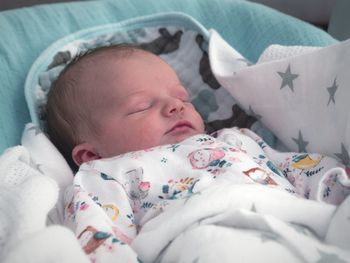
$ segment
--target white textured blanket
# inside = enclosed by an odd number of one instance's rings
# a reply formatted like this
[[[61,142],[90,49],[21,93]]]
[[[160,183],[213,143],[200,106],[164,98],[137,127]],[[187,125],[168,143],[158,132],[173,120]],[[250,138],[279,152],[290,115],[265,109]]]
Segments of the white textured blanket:
[[[131,245],[145,262],[289,262],[350,262],[350,255],[349,207],[350,203],[350,197],[336,210],[335,206],[318,203],[296,197],[284,192],[258,185],[247,185],[217,184],[195,194],[188,199],[175,200],[164,212],[146,223]],[[321,243],[318,238],[325,240],[329,243]]]
[[[0,257],[2,262],[14,263],[27,262],[37,263],[40,262],[89,262],[87,258],[82,251],[72,232],[61,226],[55,226],[47,227],[46,222],[48,218],[49,211],[53,208],[57,201],[59,189],[56,182],[47,176],[41,173],[40,168],[34,164],[28,151],[24,146],[17,146],[6,151],[0,158]]]

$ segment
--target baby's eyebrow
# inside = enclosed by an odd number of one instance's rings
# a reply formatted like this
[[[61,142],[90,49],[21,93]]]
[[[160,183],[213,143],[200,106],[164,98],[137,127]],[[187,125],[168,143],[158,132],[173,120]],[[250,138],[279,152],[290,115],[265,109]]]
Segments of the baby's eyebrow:
[[[125,95],[125,99],[132,99],[144,96],[147,94],[147,90],[142,89],[142,90],[135,91],[129,94],[127,94]]]
[[[129,95],[123,98],[121,104],[127,106],[131,106],[136,105],[148,99],[148,98],[145,93],[142,93],[138,92]]]

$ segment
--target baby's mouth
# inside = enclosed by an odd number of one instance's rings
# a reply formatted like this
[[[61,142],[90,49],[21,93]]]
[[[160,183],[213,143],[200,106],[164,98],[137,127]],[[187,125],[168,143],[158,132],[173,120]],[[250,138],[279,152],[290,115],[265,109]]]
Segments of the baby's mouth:
[[[164,134],[168,134],[174,132],[179,132],[179,133],[187,131],[189,129],[193,129],[193,127],[191,123],[187,121],[181,120],[183,121],[179,121],[174,124],[176,125],[173,125],[171,129],[170,129]]]

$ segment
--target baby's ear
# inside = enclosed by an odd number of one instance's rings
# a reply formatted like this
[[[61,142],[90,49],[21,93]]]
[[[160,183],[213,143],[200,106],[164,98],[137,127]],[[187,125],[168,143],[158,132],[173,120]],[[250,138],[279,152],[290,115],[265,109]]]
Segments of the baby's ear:
[[[101,158],[94,149],[91,144],[87,143],[83,143],[76,145],[73,149],[72,154],[72,158],[77,165],[79,166],[84,163],[90,161],[94,160],[99,159]]]

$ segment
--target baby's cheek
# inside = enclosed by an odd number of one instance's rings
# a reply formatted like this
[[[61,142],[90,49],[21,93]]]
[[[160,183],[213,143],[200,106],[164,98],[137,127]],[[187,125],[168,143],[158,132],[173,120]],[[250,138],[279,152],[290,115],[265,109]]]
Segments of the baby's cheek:
[[[203,119],[202,118],[198,112],[194,110],[191,112],[191,116],[189,116],[189,118],[192,122],[194,126],[195,126],[199,133],[204,133],[205,128]]]
[[[157,132],[157,131],[149,129],[145,129],[136,134],[134,134],[132,143],[136,149],[134,150],[139,150],[153,147],[158,145],[161,144],[161,137]]]

